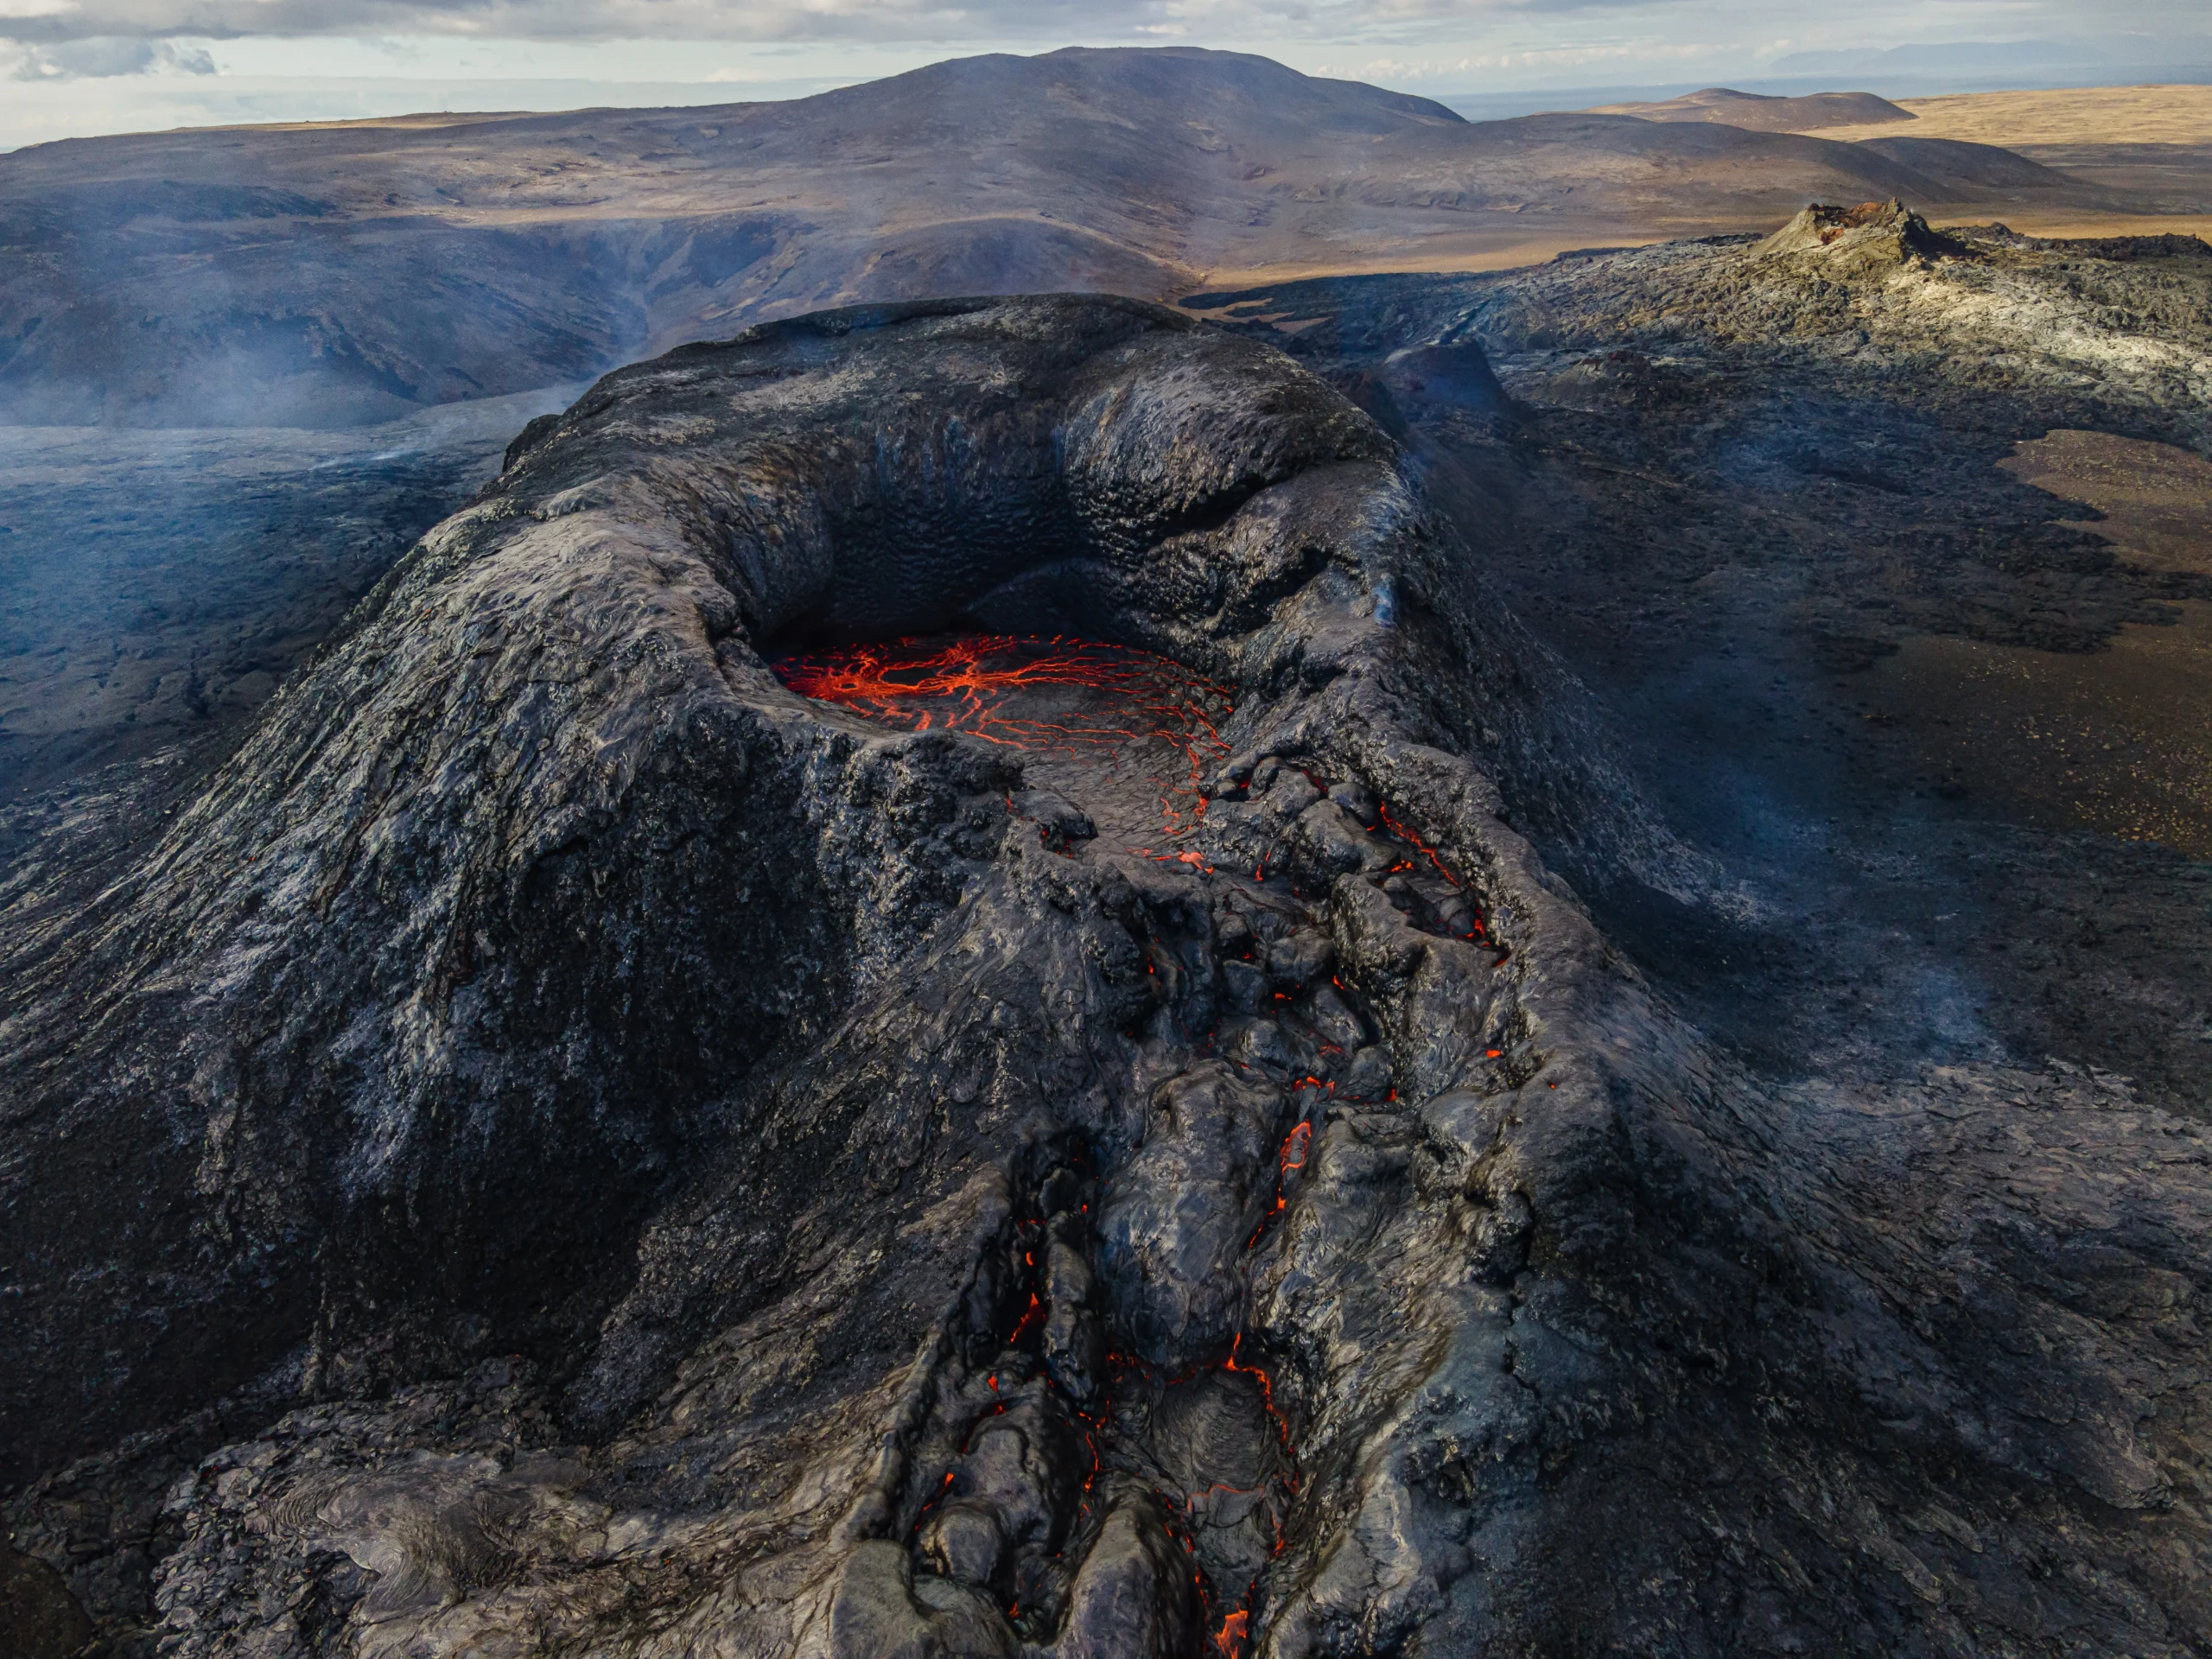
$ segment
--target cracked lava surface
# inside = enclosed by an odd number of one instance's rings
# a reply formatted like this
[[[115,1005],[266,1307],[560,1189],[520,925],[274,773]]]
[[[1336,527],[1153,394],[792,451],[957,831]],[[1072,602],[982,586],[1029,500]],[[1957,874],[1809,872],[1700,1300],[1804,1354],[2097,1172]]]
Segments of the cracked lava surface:
[[[1224,1351],[1195,1367],[1162,1365],[1133,1351],[1192,1310],[1136,1331],[1103,1308],[1092,1319],[1052,1319],[1050,1310],[1097,1300],[1070,1287],[1122,1265],[1185,1255],[1209,1219],[1155,1214],[1133,1183],[1069,1167],[1044,1185],[1060,1204],[1026,1221],[1011,1327],[985,1383],[989,1402],[907,1536],[923,1567],[1002,1591],[1008,1622],[1032,1641],[1048,1637],[1068,1598],[1067,1567],[1093,1548],[1112,1503],[1140,1488],[1159,1503],[1164,1531],[1187,1555],[1212,1653],[1243,1653],[1265,1568],[1281,1554],[1300,1484],[1294,1438],[1266,1366],[1246,1350],[1246,1287],[1308,1164],[1318,1118],[1333,1104],[1393,1096],[1375,1048],[1376,1012],[1332,970],[1325,909],[1289,876],[1281,828],[1331,797],[1331,781],[1304,766],[1230,754],[1221,728],[1234,713],[1225,690],[1165,657],[1071,637],[962,634],[845,645],[772,658],[770,666],[787,689],[896,730],[953,732],[1021,753],[1025,779],[1064,803],[1057,849],[1073,858],[1084,841],[1168,866],[1224,918],[1211,941],[1155,938],[1148,973],[1176,985],[1211,979],[1227,986],[1230,1015],[1205,1031],[1164,1031],[1188,1077],[1219,1073],[1205,1116],[1156,1144],[1179,1167],[1153,1170],[1159,1192],[1203,1192],[1245,1164],[1250,1193],[1224,1192],[1198,1208],[1259,1217],[1240,1246],[1217,1239],[1161,1279],[1201,1277],[1223,1300]],[[1335,791],[1392,904],[1425,931],[1479,940],[1484,925],[1442,860],[1359,785],[1339,778]],[[984,1569],[964,1559],[1006,1510],[1000,1437],[1012,1434],[1031,1460],[1056,1442],[1086,1467],[1078,1510],[1045,1535],[1058,1548],[1016,1550]],[[1261,1160],[1208,1145],[1240,1111],[1272,1133],[1272,1181]],[[1169,1099],[1198,1094],[1169,1084]]]
[[[1293,358],[1135,301],[1063,297],[880,306],[777,324],[622,372],[517,442],[494,490],[430,536],[228,754],[111,810],[92,797],[19,861],[0,931],[0,1482],[13,1482],[0,1581],[78,1599],[117,1659],[322,1659],[534,1651],[1027,1659],[1529,1653],[1979,1652],[2178,1659],[2205,1649],[2203,1452],[2208,1137],[2107,1075],[1969,1058],[1930,1072],[1761,1073],[1677,1010],[1515,824],[1572,824],[1601,874],[1675,870],[1577,690],[1478,580],[1504,540],[1465,538],[1385,432]],[[766,661],[800,626],[823,652],[810,702]],[[1676,248],[1618,257],[1666,266],[1751,253]],[[1688,897],[1650,925],[1694,947]],[[1091,630],[1186,665],[1070,640]]]

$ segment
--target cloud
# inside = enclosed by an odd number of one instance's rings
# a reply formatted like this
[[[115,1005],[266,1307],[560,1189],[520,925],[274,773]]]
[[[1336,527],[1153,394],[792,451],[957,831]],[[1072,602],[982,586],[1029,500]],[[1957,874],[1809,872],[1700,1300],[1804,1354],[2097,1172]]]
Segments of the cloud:
[[[0,48],[0,78],[17,81],[46,82],[143,75],[165,73],[204,76],[216,73],[216,65],[205,48],[182,48],[169,41],[96,36],[66,41],[54,45]]]
[[[1013,19],[935,0],[776,0],[729,6],[716,0],[0,0],[0,35],[35,44],[89,37],[128,38],[423,35],[541,40],[661,37],[766,41],[868,35],[959,36],[985,20],[997,31]],[[1145,0],[1108,2],[1107,12],[1152,10]]]
[[[1319,22],[1335,19],[1355,33],[1376,13],[1358,0],[0,0],[0,37],[41,43],[81,38],[436,35],[520,40],[691,39],[762,43],[843,41],[887,41],[1134,40],[1236,26],[1306,34]],[[1474,17],[1518,10],[1531,0],[1384,0],[1387,15],[1403,18]]]
[[[1847,11],[1825,0],[0,0],[0,39],[44,48],[76,41],[412,36],[554,42],[684,39],[760,45],[811,42],[1051,44],[1190,39],[1271,53],[1294,41],[1335,41],[1444,54],[1498,26],[1554,27],[1570,17],[1647,19],[1659,39],[1734,37],[1740,44],[1803,24],[1835,46],[1923,38],[1935,28],[1952,39],[2006,38],[2088,29],[2202,29],[2202,0],[1882,0]]]

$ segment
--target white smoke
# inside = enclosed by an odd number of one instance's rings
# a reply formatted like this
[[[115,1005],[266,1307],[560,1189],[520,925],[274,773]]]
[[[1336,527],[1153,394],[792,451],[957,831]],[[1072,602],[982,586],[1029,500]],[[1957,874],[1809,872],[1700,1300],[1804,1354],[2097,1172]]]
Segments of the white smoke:
[[[0,43],[0,77],[15,81],[47,82],[143,75],[166,73],[197,76],[214,75],[217,67],[206,48],[180,47],[171,41],[109,36],[94,36],[38,46],[17,46]]]

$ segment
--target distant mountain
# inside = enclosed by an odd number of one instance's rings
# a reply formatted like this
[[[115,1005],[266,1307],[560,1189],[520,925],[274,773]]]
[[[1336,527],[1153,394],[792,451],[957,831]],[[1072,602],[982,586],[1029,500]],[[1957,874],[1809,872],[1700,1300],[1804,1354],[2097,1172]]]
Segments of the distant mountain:
[[[1912,113],[1869,92],[1823,92],[1805,96],[1770,96],[1713,86],[1665,101],[1601,105],[1595,112],[1627,115],[1650,121],[1718,123],[1758,131],[1802,133],[1823,129],[1914,120]]]
[[[0,419],[61,423],[339,425],[395,417],[417,407],[570,381],[676,344],[834,303],[953,294],[1089,289],[1164,298],[1224,276],[1521,264],[1571,246],[1770,226],[1809,201],[1904,198],[1922,207],[2000,215],[2029,204],[2093,209],[2109,194],[2052,170],[1998,189],[1948,149],[1909,163],[1866,147],[1715,124],[1581,113],[1470,124],[1440,105],[1357,83],[1311,78],[1255,56],[1170,48],[971,58],[800,100],[677,110],[415,118],[327,125],[221,129],[62,142],[0,156]]]

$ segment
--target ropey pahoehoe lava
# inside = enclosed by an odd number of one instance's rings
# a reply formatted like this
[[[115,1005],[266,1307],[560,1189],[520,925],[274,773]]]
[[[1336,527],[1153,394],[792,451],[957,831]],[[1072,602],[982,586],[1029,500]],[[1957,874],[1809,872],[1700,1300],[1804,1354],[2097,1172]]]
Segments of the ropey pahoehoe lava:
[[[29,1508],[102,1502],[145,1518],[91,1611],[116,1651],[275,1656],[2198,1652],[2209,1636],[2201,1497],[2206,1400],[2177,1290],[2212,1239],[2196,1131],[2082,1091],[1989,1116],[2011,1074],[1954,1070],[1935,1103],[1755,1080],[1655,997],[1508,819],[1562,814],[1599,850],[1643,835],[1560,671],[1485,594],[1482,551],[1433,512],[1411,464],[1364,413],[1277,351],[1133,301],[1059,297],[876,306],[776,323],[621,371],[518,438],[495,486],[423,539],[144,845],[74,897],[7,921],[0,1445]]]

